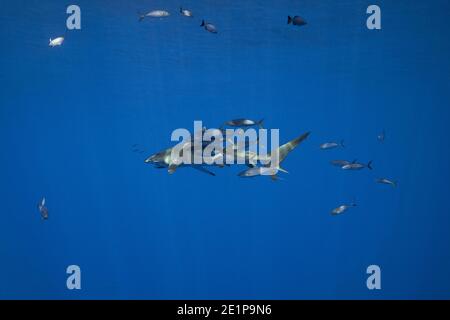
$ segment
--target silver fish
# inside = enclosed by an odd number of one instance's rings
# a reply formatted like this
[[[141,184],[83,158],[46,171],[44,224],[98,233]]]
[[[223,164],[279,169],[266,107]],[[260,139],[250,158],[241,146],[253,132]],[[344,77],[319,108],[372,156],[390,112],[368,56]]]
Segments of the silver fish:
[[[300,16],[296,16],[292,17],[288,16],[287,24],[291,24],[299,26],[305,25],[307,24],[305,20],[301,17]]]
[[[368,165],[356,162],[351,163],[343,166],[342,169],[345,170],[360,170],[367,167],[367,168],[371,170],[373,169],[371,165],[372,163],[372,161],[370,161],[366,164]]]
[[[345,160],[331,160],[330,162],[333,166],[337,166],[342,168],[344,166],[352,163],[352,162]],[[357,161],[355,160],[354,160],[353,163]]]
[[[324,150],[331,149],[338,147],[346,147],[344,146],[344,142],[342,139],[339,143],[335,142],[327,142],[320,145],[320,149]]]
[[[397,186],[397,181],[393,181],[386,178],[379,178],[375,180],[377,181],[375,182],[382,184],[387,184],[392,186],[395,187]]]
[[[180,7],[180,13],[184,16],[189,17],[193,17],[193,13],[190,10],[184,9]]]
[[[331,213],[332,215],[336,215],[344,213],[346,210],[352,207],[356,207],[356,204],[354,203],[347,205],[341,205],[338,207],[332,210]]]
[[[171,14],[167,11],[163,10],[154,10],[142,15],[140,15],[139,20],[140,21],[141,21],[146,17],[160,18],[169,16]]]
[[[258,127],[262,128],[262,126],[264,119],[262,119],[258,121],[256,121],[248,119],[233,119],[235,120],[230,120],[225,122],[224,124],[228,126],[239,127],[260,126]]]
[[[46,201],[45,196],[38,204],[38,208],[42,219],[45,220],[47,220],[49,215],[48,213],[48,209],[45,205]]]
[[[202,22],[200,26],[206,28],[204,29],[212,33],[217,33],[217,29],[216,28],[213,24],[207,22],[206,23],[203,19]]]
[[[51,39],[50,37],[49,42],[49,46],[52,47],[61,46],[64,40],[64,37],[58,37],[54,39]]]
[[[253,167],[239,173],[238,176],[243,177],[253,177],[263,175],[270,176],[275,176],[278,170],[276,168],[264,167]]]

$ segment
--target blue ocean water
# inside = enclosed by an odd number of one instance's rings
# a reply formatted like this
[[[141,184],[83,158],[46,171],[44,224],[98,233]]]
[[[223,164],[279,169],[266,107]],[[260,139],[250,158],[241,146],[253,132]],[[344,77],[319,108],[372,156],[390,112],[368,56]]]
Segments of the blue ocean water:
[[[76,1],[81,9],[81,30],[66,30],[66,3],[58,1],[3,1],[0,13],[0,146],[2,221],[0,225],[0,298],[47,299],[302,299],[306,298],[337,299],[450,298],[449,122],[450,82],[449,2],[445,0],[421,1],[377,1],[373,3],[359,0],[249,1]],[[193,128],[193,120],[202,120],[207,127],[219,126],[225,119],[241,118],[264,119],[267,128],[279,128],[281,144],[309,130],[312,135],[287,157],[282,166],[291,173],[281,174],[285,180],[274,182],[264,176],[246,180],[236,175],[244,168],[214,168],[216,178],[185,167],[172,175],[143,163],[144,158],[171,145],[170,134],[175,128]],[[328,164],[331,159],[373,160],[373,171],[346,172]],[[381,6],[382,30],[366,29],[366,7],[372,3]],[[81,267],[82,290],[66,289],[66,267],[73,264]],[[373,264],[380,265],[382,290],[366,289],[366,267]],[[172,12],[169,18],[138,21],[137,13],[161,8]],[[355,200],[358,206],[337,217],[329,214],[333,207]],[[324,151],[318,148],[322,142],[345,139],[346,148]],[[50,217],[43,222],[36,207],[41,198],[46,196]],[[302,15],[309,24],[299,28],[285,23],[288,15]],[[215,24],[220,32],[211,35],[199,26],[202,18]],[[374,183],[379,176],[399,181],[398,188]],[[65,35],[62,47],[49,48],[48,39]],[[192,10],[195,18],[186,18],[177,13],[180,5]],[[385,129],[387,139],[381,144],[376,136]],[[145,153],[132,152],[133,144],[138,144]]]

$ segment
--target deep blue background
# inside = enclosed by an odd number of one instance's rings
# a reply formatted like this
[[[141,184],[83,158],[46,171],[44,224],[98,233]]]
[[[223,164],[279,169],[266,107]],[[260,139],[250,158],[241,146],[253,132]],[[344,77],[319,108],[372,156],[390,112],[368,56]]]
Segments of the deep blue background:
[[[0,227],[0,298],[274,298],[450,298],[449,124],[450,80],[449,1],[375,1],[382,9],[382,31],[369,31],[366,27],[366,8],[373,2],[321,0],[287,1],[76,1],[82,12],[82,31],[65,31],[67,3],[56,1],[2,1],[0,13],[0,173],[1,222]],[[280,128],[281,143],[310,130],[312,135],[288,157],[283,166],[291,173],[275,184],[267,178],[243,179],[235,176],[242,168],[217,169],[215,178],[184,167],[171,176],[143,163],[144,157],[171,145],[170,134],[177,127],[192,128],[194,120],[202,120],[209,128],[236,117],[264,118],[268,128]],[[328,164],[329,159],[373,160],[374,171],[345,172]],[[65,268],[72,263],[82,267],[82,291],[67,291]],[[374,263],[382,268],[382,291],[369,291],[366,287],[366,267]],[[165,8],[173,14],[165,19],[137,21],[137,12]],[[324,141],[346,139],[346,149],[322,151],[317,147]],[[41,220],[35,204],[45,195],[51,216],[47,222]],[[358,206],[339,216],[330,216],[331,209],[356,199]],[[301,14],[310,24],[300,28],[286,24],[287,15]],[[214,23],[220,31],[216,36],[199,27],[202,17]],[[400,181],[397,189],[375,183],[373,179],[384,176]],[[66,39],[62,47],[48,48],[48,39],[65,34]],[[195,17],[190,19],[177,14],[180,4],[193,10]],[[385,128],[387,137],[383,145],[376,140],[376,135]],[[146,153],[132,153],[132,145],[138,143]]]

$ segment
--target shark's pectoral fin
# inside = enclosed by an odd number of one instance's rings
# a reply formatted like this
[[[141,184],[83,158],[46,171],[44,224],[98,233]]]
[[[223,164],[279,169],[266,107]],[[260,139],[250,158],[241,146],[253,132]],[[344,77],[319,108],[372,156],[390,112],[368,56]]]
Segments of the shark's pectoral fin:
[[[215,173],[212,172],[204,168],[204,167],[200,165],[196,165],[191,167],[197,170],[210,175],[215,176]]]
[[[172,164],[170,165],[169,165],[168,169],[168,173],[171,174],[173,174],[176,170],[178,166],[176,164]]]

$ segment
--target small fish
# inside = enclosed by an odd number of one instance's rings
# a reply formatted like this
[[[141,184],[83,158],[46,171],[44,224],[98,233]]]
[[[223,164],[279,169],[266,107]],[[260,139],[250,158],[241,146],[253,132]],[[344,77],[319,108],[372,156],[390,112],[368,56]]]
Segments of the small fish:
[[[382,184],[387,184],[392,186],[395,187],[397,186],[397,181],[393,181],[386,178],[380,178],[375,180],[377,181],[375,182]]]
[[[256,121],[248,119],[233,119],[235,120],[226,121],[224,124],[228,126],[239,127],[260,126],[258,127],[263,128],[262,126],[264,119],[262,119],[258,121]]]
[[[333,166],[337,166],[342,168],[343,166],[356,162],[356,160],[355,160],[352,162],[345,160],[331,160],[330,162]]]
[[[212,33],[217,33],[217,29],[216,28],[213,24],[207,22],[206,23],[203,19],[202,22],[200,26],[206,28],[204,29]]]
[[[377,140],[382,143],[384,142],[385,138],[385,132],[384,130],[378,135],[377,136]]]
[[[359,170],[367,167],[367,168],[371,170],[373,169],[371,165],[372,163],[372,161],[369,161],[367,165],[361,163],[355,162],[345,165],[341,168],[344,170]]]
[[[356,207],[356,204],[354,203],[347,205],[342,205],[332,210],[331,213],[333,215],[338,215],[343,213],[348,209],[352,207]]]
[[[278,170],[277,168],[263,167],[253,167],[239,173],[238,176],[243,177],[252,177],[264,175],[269,176],[274,176],[277,174]]]
[[[293,18],[289,16],[288,17],[287,24],[291,24],[299,26],[305,25],[307,24],[305,20],[302,17],[298,16],[294,16]]]
[[[193,13],[189,10],[185,9],[182,9],[180,6],[180,13],[184,16],[189,17],[193,17]]]
[[[61,46],[64,40],[64,37],[56,37],[58,38],[52,39],[50,37],[49,41],[49,45],[50,47]]]
[[[320,149],[324,150],[331,149],[338,147],[345,147],[344,144],[344,140],[341,140],[339,143],[335,142],[327,142],[320,145]]]
[[[41,217],[43,220],[47,220],[48,218],[48,209],[45,205],[46,201],[45,196],[40,202],[39,204],[38,202],[38,207]]]
[[[169,16],[171,14],[167,11],[163,10],[154,10],[142,15],[140,15],[139,20],[140,21],[141,21],[146,17],[160,18]]]

